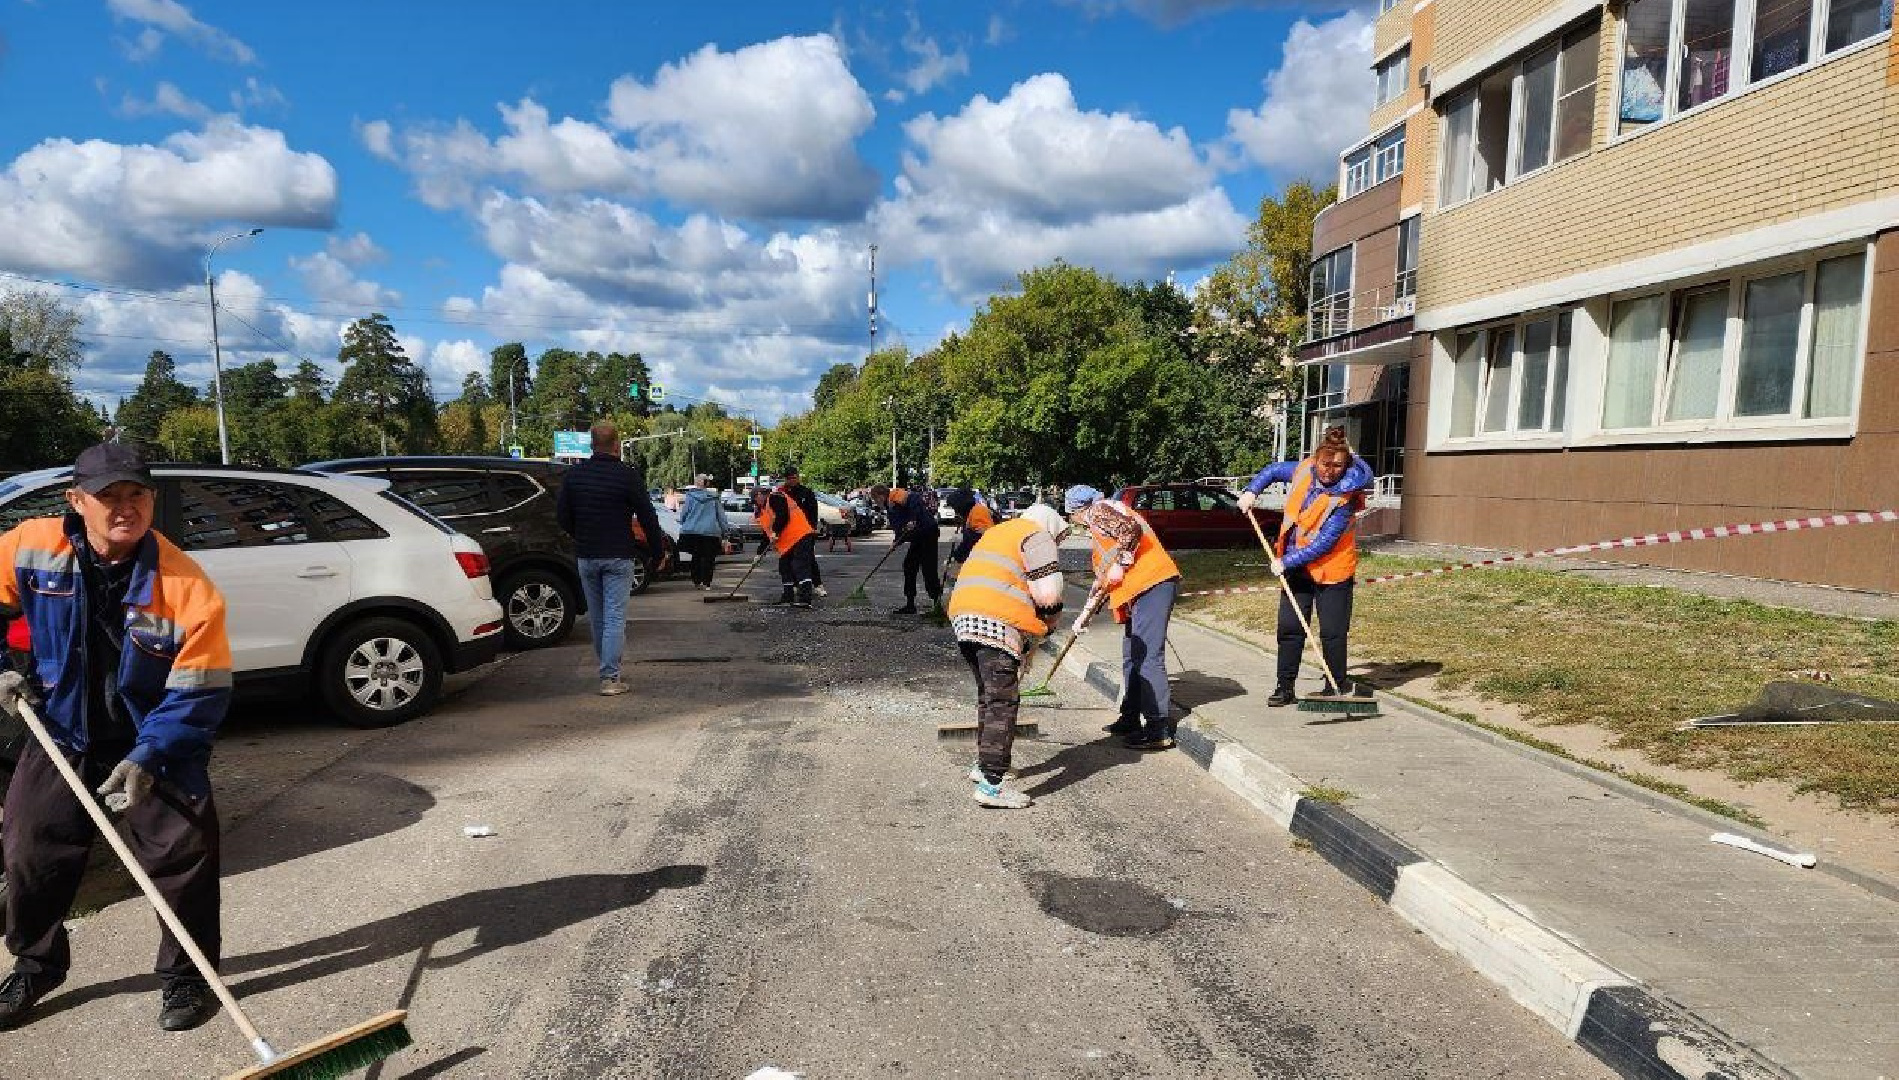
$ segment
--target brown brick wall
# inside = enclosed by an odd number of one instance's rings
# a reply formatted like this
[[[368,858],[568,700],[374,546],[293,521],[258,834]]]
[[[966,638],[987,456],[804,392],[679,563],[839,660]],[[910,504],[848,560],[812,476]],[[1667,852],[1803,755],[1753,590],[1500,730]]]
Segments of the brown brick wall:
[[[1327,209],[1314,225],[1313,255],[1321,255],[1395,225],[1399,218],[1401,181],[1393,179],[1372,187]]]

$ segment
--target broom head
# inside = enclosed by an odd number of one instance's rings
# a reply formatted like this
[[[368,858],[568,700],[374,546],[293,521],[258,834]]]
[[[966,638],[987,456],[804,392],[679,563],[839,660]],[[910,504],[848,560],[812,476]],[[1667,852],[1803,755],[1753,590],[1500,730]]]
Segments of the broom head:
[[[717,596],[709,595],[702,598],[703,603],[723,603],[727,602],[740,603],[750,602],[751,598],[746,595],[721,595]]]
[[[1378,710],[1378,703],[1371,688],[1362,684],[1348,685],[1348,691],[1344,693],[1324,692],[1300,696],[1296,704],[1297,709],[1304,712],[1340,715],[1374,715]]]
[[[230,1075],[225,1080],[250,1080],[267,1077],[283,1080],[337,1080],[367,1068],[411,1045],[413,1040],[405,1025],[406,1010],[394,1010],[262,1063]]]

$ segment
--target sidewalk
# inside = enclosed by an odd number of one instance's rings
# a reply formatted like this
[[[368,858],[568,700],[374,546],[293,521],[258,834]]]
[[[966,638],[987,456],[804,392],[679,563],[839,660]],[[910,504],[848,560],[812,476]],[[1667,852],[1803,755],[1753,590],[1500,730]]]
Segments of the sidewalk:
[[[1392,906],[1395,912],[1624,1075],[1639,1077],[1899,1078],[1899,905],[1892,892],[1709,842],[1717,830],[1773,838],[1395,700],[1381,697],[1382,715],[1362,721],[1264,706],[1272,681],[1270,654],[1234,637],[1176,617],[1170,639],[1186,669],[1174,686],[1184,754]],[[1108,699],[1119,695],[1121,632],[1105,618],[1077,643],[1064,668]],[[1318,783],[1352,793],[1341,805],[1301,797],[1300,791]]]

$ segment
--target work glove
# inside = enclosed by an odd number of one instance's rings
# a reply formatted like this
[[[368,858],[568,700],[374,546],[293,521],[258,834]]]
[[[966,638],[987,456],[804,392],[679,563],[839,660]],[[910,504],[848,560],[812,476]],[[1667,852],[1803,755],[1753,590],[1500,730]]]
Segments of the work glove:
[[[1270,563],[1271,573],[1276,577],[1283,577],[1286,572],[1286,568],[1281,558],[1277,556],[1273,556]]]
[[[1242,513],[1250,513],[1257,500],[1257,494],[1248,490],[1242,492],[1238,498],[1238,506]]]
[[[148,798],[155,787],[156,779],[151,773],[134,761],[127,759],[119,763],[97,790],[107,808],[117,813],[126,812]]]
[[[15,670],[9,669],[0,672],[0,712],[19,722],[25,723],[19,709],[19,703],[24,702],[38,709],[42,703],[39,697],[25,677]]]

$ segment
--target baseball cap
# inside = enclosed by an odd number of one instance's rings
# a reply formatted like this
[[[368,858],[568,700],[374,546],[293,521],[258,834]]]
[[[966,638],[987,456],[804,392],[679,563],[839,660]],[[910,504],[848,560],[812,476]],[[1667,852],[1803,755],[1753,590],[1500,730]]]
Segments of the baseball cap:
[[[146,456],[134,446],[121,443],[102,443],[87,448],[78,455],[73,468],[74,485],[86,493],[96,495],[115,483],[130,482],[149,488],[156,488]]]

